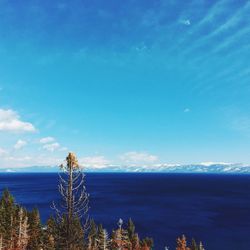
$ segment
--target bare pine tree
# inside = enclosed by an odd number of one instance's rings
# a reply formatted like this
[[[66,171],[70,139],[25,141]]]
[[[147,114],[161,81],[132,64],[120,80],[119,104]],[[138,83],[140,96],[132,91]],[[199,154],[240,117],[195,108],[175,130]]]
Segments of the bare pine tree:
[[[59,237],[61,242],[61,248],[69,250],[77,249],[81,249],[81,245],[83,245],[83,239],[86,232],[88,228],[88,224],[89,219],[88,215],[89,203],[89,196],[86,191],[85,184],[85,176],[81,168],[78,163],[77,157],[73,153],[69,153],[66,159],[66,165],[61,165],[60,167],[62,171],[59,175],[59,192],[61,196],[61,203],[57,207],[53,202],[53,209],[55,209],[56,213],[57,222],[60,223]]]

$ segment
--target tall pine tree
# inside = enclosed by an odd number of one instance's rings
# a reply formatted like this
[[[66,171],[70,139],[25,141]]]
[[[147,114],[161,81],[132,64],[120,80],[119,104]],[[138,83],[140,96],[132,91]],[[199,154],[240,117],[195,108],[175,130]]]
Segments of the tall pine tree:
[[[88,194],[85,187],[85,176],[82,171],[79,165],[76,157],[73,153],[69,153],[66,159],[66,165],[61,165],[62,173],[58,176],[60,177],[59,184],[59,192],[61,196],[61,203],[59,207],[53,204],[53,208],[55,209],[56,213],[56,217],[59,230],[57,237],[59,240],[61,249],[73,250],[78,249],[84,249],[84,237],[86,233],[88,226]]]
[[[43,237],[43,233],[40,219],[40,215],[38,210],[39,209],[35,208],[30,212],[28,213],[28,217],[29,231],[28,229],[29,235],[29,239],[28,243],[27,250],[39,250],[42,248],[43,242],[42,244]]]

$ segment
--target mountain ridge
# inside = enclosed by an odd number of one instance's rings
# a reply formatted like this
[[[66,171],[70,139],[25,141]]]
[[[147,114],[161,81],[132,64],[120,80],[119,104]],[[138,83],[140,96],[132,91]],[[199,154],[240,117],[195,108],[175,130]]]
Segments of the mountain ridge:
[[[250,174],[250,166],[241,164],[217,163],[203,163],[199,164],[166,164],[144,165],[139,166],[135,165],[110,165],[95,167],[84,167],[84,171],[92,173],[104,172],[123,173],[121,172],[128,173],[202,173],[207,174],[211,173],[222,174]],[[59,168],[56,166],[30,166],[32,167],[14,168],[0,169],[0,173],[23,173],[27,172],[34,173],[49,173],[58,172]]]

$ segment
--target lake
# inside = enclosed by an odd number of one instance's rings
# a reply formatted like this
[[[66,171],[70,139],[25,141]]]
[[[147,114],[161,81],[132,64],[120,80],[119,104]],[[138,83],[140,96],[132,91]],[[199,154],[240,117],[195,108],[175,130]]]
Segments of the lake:
[[[120,217],[125,221],[131,217],[135,224],[137,231],[141,237],[149,236],[154,238],[156,250],[164,249],[165,245],[175,250],[175,239],[184,233],[190,242],[192,237],[203,242],[206,250],[238,250],[249,249],[250,243],[250,175],[219,175],[197,174],[145,174],[91,173],[86,173],[86,186],[90,196],[90,216],[94,218],[96,222],[103,224],[109,231],[117,227],[117,222]],[[53,173],[31,174],[6,173],[0,175],[0,191],[7,187],[15,197],[17,202],[29,209],[35,206],[39,208],[43,223],[52,212],[50,208],[51,202],[59,198],[57,190],[58,180],[58,175]]]

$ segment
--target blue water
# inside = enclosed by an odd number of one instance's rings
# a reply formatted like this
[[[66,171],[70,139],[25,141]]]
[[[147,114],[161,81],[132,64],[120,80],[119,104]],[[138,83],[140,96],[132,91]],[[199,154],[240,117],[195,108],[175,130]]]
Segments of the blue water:
[[[109,230],[116,227],[116,223],[119,218],[127,219],[131,217],[134,221],[140,236],[149,236],[154,238],[156,250],[164,249],[166,245],[175,250],[175,238],[184,233],[189,239],[193,237],[204,242],[206,250],[241,250],[250,249],[250,176],[238,175],[192,175],[170,174],[87,174],[87,189],[90,194],[90,214],[97,222],[101,223]],[[0,174],[0,190],[6,187],[12,192],[17,201],[29,209],[35,206],[39,208],[42,218],[45,222],[51,212],[50,205],[52,200],[58,200],[57,185],[57,174]]]

